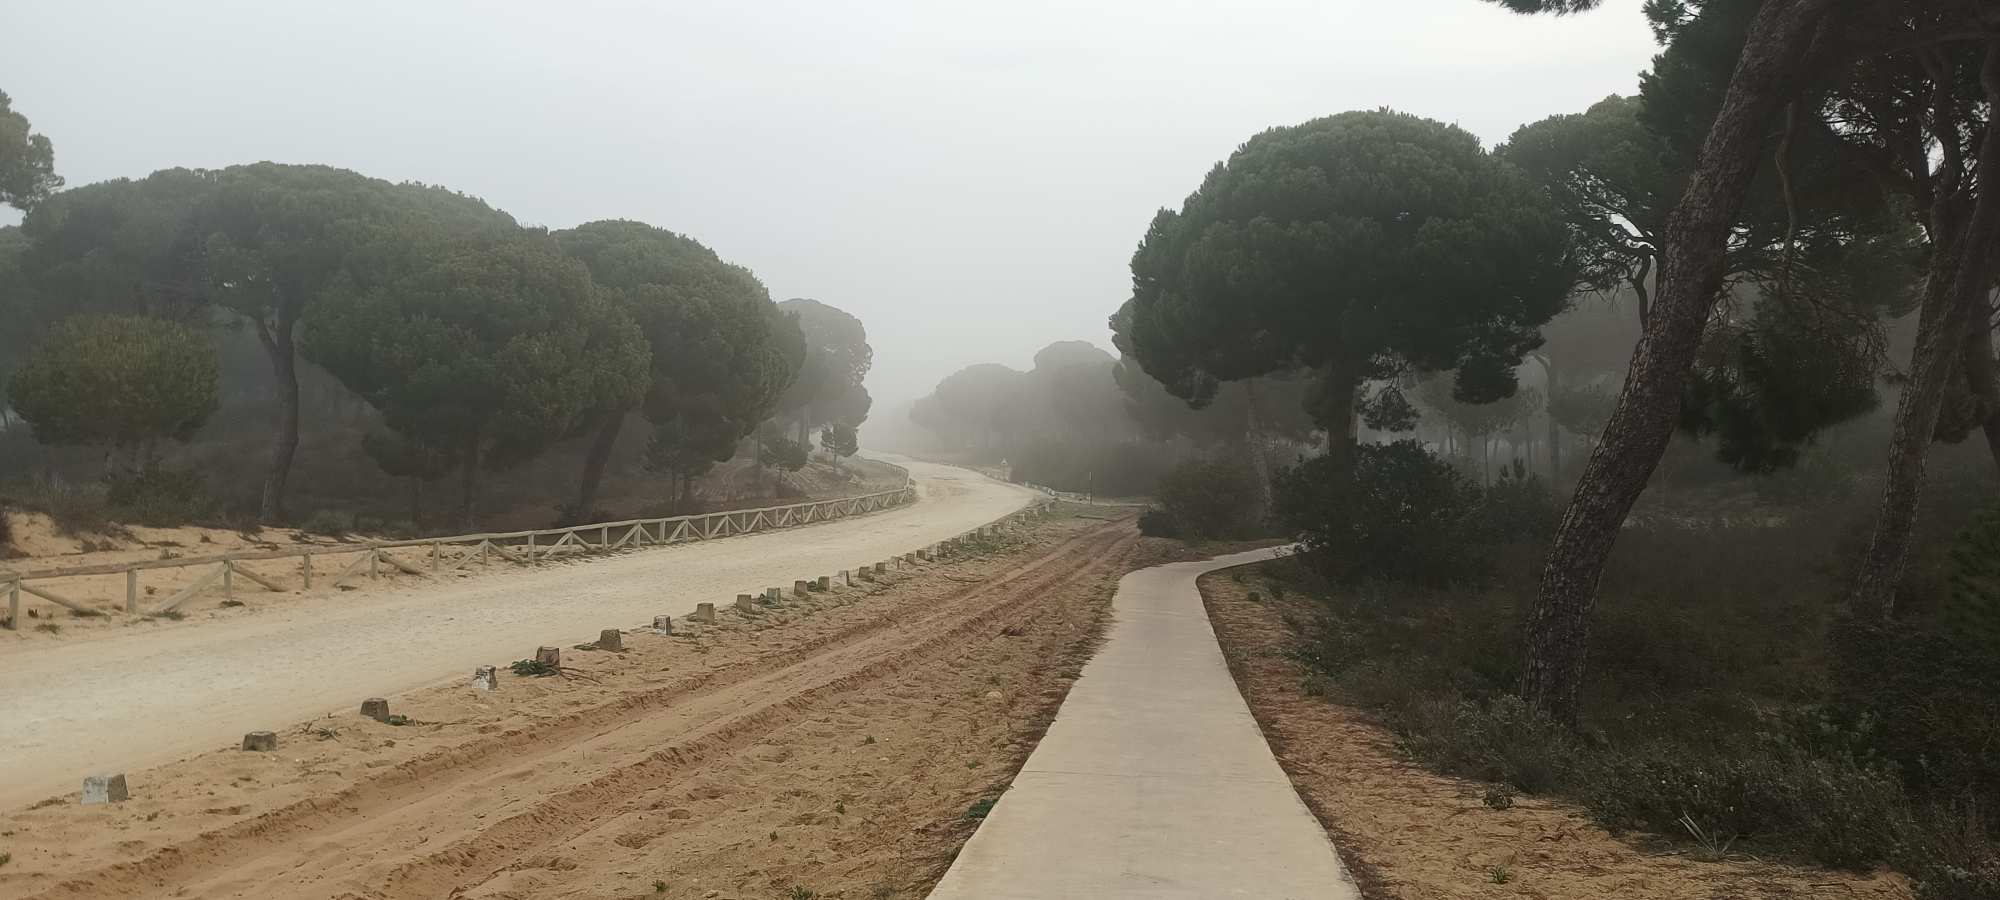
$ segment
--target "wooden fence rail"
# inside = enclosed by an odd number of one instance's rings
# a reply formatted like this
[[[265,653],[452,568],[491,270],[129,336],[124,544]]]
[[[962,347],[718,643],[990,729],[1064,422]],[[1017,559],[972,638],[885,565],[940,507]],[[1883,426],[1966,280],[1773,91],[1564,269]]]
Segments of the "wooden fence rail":
[[[27,573],[0,570],[0,588],[7,596],[6,628],[19,629],[23,593],[88,616],[100,613],[41,584],[55,579],[125,574],[125,613],[135,615],[168,614],[220,581],[225,598],[233,598],[235,579],[239,576],[271,591],[291,590],[270,576],[253,573],[239,563],[297,558],[299,590],[311,590],[315,587],[314,557],[356,556],[318,583],[330,589],[362,577],[378,578],[384,566],[409,574],[426,577],[456,571],[473,562],[489,563],[496,557],[522,566],[597,552],[698,541],[802,525],[867,514],[911,502],[915,497],[914,483],[907,481],[902,488],[857,496],[772,507],[663,518],[633,519],[560,528],[278,550],[237,552],[198,557],[94,565]],[[151,570],[214,566],[151,610],[140,610],[140,573]]]

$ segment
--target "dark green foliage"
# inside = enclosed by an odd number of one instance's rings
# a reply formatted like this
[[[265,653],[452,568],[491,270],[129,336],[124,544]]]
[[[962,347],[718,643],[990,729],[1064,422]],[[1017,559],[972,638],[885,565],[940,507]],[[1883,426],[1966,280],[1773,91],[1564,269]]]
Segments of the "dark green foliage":
[[[1867,732],[1869,745],[1920,793],[1940,798],[1964,798],[1988,810],[2000,802],[2000,759],[1988,749],[2000,745],[2000,661],[1989,648],[1966,640],[1972,637],[1950,623],[1960,615],[1948,614],[1942,628],[1919,622],[1849,621],[1834,630],[1834,693],[1830,715]]]
[[[102,446],[148,453],[161,440],[187,441],[218,408],[216,355],[204,336],[191,329],[171,322],[135,316],[78,316],[63,321],[49,332],[9,380],[9,397],[15,411],[32,426],[36,440],[45,444]]]
[[[1113,497],[1141,496],[1155,493],[1162,477],[1178,463],[1178,456],[1170,446],[1140,440],[1108,441],[1080,441],[1072,437],[1053,436],[1037,438],[1015,446],[1008,456],[1013,480],[1057,489]]]
[[[1413,431],[1421,417],[1421,411],[1408,400],[1403,390],[1397,385],[1391,384],[1382,388],[1362,403],[1360,413],[1362,424],[1372,430],[1388,433],[1400,433]]]
[[[544,677],[562,674],[560,668],[537,659],[523,659],[513,662],[509,667],[515,675],[525,677]]]
[[[849,422],[835,422],[822,429],[820,440],[821,447],[837,459],[852,456],[859,451],[857,427]]]
[[[1173,394],[1199,404],[1214,397],[1220,383],[1311,366],[1323,379],[1320,425],[1341,434],[1352,416],[1349,394],[1361,380],[1406,370],[1458,372],[1461,399],[1474,402],[1502,398],[1513,391],[1512,368],[1541,341],[1536,329],[1562,308],[1572,280],[1564,225],[1544,192],[1516,170],[1481,150],[1475,137],[1460,129],[1410,115],[1379,111],[1346,113],[1256,135],[1208,176],[1179,212],[1159,212],[1132,260],[1131,350],[1141,365]]]
[[[554,234],[564,252],[583,262],[606,297],[637,321],[651,355],[650,380],[642,379],[639,409],[654,428],[648,459],[656,468],[684,478],[696,476],[732,454],[737,443],[771,415],[802,366],[807,350],[796,320],[779,311],[761,282],[746,269],[723,261],[710,249],[691,238],[640,222],[606,219]]]
[[[428,448],[450,448],[464,474],[460,511],[470,517],[475,470],[482,465],[506,464],[529,458],[572,429],[591,411],[616,405],[643,383],[648,359],[643,338],[628,316],[597,298],[586,269],[563,256],[550,241],[524,239],[493,243],[459,243],[432,231],[400,235],[403,245],[425,247],[405,261],[379,268],[346,288],[322,298],[305,336],[306,354],[383,413],[384,422],[407,442]]]
[[[1846,867],[1893,866],[1918,880],[1923,897],[1983,897],[2000,865],[1986,811],[2000,806],[2000,765],[1986,748],[2000,745],[2000,669],[1991,651],[1971,650],[1946,600],[1933,607],[1912,596],[1907,622],[1841,621],[1837,611],[1839,571],[1825,562],[1873,509],[1816,507],[1740,525],[1629,525],[1607,569],[1580,729],[1553,728],[1513,696],[1522,668],[1518,634],[1537,585],[1539,554],[1535,545],[1494,548],[1492,578],[1444,590],[1387,584],[1336,585],[1296,562],[1276,564],[1266,572],[1312,589],[1322,612],[1294,656],[1320,675],[1333,697],[1379,714],[1410,754],[1442,771],[1578,800],[1605,825],[1704,843]],[[1942,593],[1957,565],[1934,558],[1915,562],[1911,590]],[[1958,539],[1965,556],[1985,561],[1984,517]],[[1966,521],[1962,503],[1939,502],[1929,513],[1949,521]]]
[[[1991,660],[1994,671],[2000,674],[2000,505],[1984,510],[1957,538],[1949,550],[1948,579],[1942,618],[1946,633],[1969,654]]]
[[[1460,473],[1413,441],[1359,445],[1346,455],[1316,457],[1279,473],[1274,480],[1275,516],[1304,543],[1306,557],[1324,575],[1339,581],[1381,579],[1420,584],[1447,583],[1478,575],[1484,563],[1473,550],[1478,489]]]
[[[1474,534],[1477,540],[1489,544],[1498,544],[1541,541],[1553,534],[1558,514],[1554,498],[1544,482],[1518,459],[1501,469],[1497,478],[1478,490],[1478,501],[1474,521]]]
[[[212,195],[218,173],[170,168],[137,180],[115,179],[62,191],[37,207],[22,222],[24,249],[19,266],[27,284],[43,295],[31,323],[78,312],[150,315],[187,321],[211,300],[211,279],[204,265],[206,238],[192,222],[197,209]]]
[[[1584,113],[1558,115],[1521,127],[1495,152],[1546,187],[1562,211],[1579,267],[1575,286],[1580,290],[1605,291],[1627,286],[1643,293],[1649,286],[1648,275],[1656,269],[1666,214],[1680,192],[1678,165],[1667,145],[1640,122],[1640,100],[1614,95],[1594,104]]]
[[[1802,451],[1825,427],[1871,412],[1877,405],[1874,328],[1815,329],[1803,310],[1784,315],[1764,311],[1746,326],[1723,325],[1712,329],[1703,361],[1697,366],[1682,405],[1680,428],[1692,434],[1717,436],[1716,458],[1744,472],[1767,473],[1796,465]]]
[[[866,329],[859,319],[839,309],[812,299],[796,298],[777,304],[780,310],[796,318],[807,349],[797,375],[777,404],[778,415],[797,424],[801,440],[815,426],[841,421],[857,426],[866,420],[872,401],[863,383],[873,361],[873,351],[867,340]]]
[[[30,121],[22,114],[13,110],[11,100],[4,92],[0,92],[0,202],[26,211],[62,187],[64,180],[54,172],[52,144],[46,136],[32,133]]]
[[[806,466],[810,458],[810,447],[774,433],[767,433],[761,438],[762,448],[759,462],[763,465],[777,468],[787,471],[798,471]]]
[[[151,526],[168,527],[214,518],[218,506],[198,473],[150,465],[135,472],[113,472],[107,478],[106,499],[122,522]]]
[[[1183,534],[1174,516],[1165,510],[1157,508],[1150,508],[1143,511],[1137,519],[1136,525],[1141,534],[1146,536],[1168,538],[1182,538]]]
[[[1584,799],[1598,819],[1613,829],[1641,829],[1669,835],[1685,828],[1684,819],[1712,834],[1791,845],[1798,853],[1822,865],[1864,869],[1901,856],[1901,844],[1912,827],[1908,800],[1894,775],[1847,759],[1806,756],[1780,741],[1766,751],[1715,753],[1679,745],[1602,758],[1585,774]]]
[[[1260,494],[1255,473],[1239,459],[1197,459],[1177,466],[1161,478],[1156,494],[1161,509],[1171,521],[1177,536],[1190,539],[1227,539],[1251,537],[1265,532],[1265,511],[1259,505]]]

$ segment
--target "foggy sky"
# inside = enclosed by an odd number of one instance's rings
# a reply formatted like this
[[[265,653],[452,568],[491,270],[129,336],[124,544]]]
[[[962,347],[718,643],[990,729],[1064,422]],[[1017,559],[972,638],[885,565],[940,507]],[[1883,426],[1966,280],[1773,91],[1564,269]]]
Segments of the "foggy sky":
[[[1526,122],[1633,90],[1654,49],[1635,0],[1576,17],[1519,17],[1477,0],[1264,0],[954,3],[938,0],[727,2],[122,2],[0,0],[0,87],[55,145],[58,168],[72,186],[174,166],[215,167],[261,160],[339,165],[377,177],[442,184],[483,198],[527,223],[560,228],[603,217],[636,218],[691,235],[761,276],[775,299],[809,295],[862,317],[877,353],[870,385],[881,409],[927,392],[939,377],[970,363],[993,360],[1024,368],[1039,346],[1077,337],[1110,347],[1104,319],[1129,295],[1128,258],[1157,207],[1178,205],[1209,168],[1255,132],[1345,110],[1386,106],[1462,125],[1492,145]]]

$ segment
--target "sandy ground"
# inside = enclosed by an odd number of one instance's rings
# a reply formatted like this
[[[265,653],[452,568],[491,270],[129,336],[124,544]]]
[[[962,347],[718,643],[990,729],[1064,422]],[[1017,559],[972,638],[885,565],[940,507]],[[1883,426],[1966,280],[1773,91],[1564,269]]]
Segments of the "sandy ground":
[[[1104,625],[1112,585],[1135,560],[1131,524],[1058,516],[985,545],[979,554],[889,575],[889,580],[771,604],[669,637],[634,631],[620,653],[564,648],[565,677],[528,679],[503,672],[499,691],[479,693],[460,680],[392,698],[415,723],[397,728],[343,712],[284,727],[275,754],[219,749],[132,776],[134,800],[88,807],[61,800],[0,814],[0,897],[397,898],[883,898],[923,896],[976,826],[973,805],[998,795],[1047,725]]]
[[[1635,900],[1855,897],[1908,900],[1910,889],[1901,877],[1800,869],[1737,858],[1706,862],[1682,853],[1645,849],[1611,836],[1575,809],[1557,801],[1522,797],[1506,810],[1489,809],[1482,801],[1485,785],[1431,774],[1398,755],[1393,737],[1355,710],[1306,695],[1299,666],[1284,655],[1296,637],[1284,621],[1288,603],[1269,599],[1253,604],[1245,597],[1250,587],[1220,572],[1201,581],[1210,617],[1246,698],[1297,789],[1326,826],[1370,900],[1488,900],[1492,898],[1629,898]],[[1303,621],[1311,611],[1293,607],[1289,613]]]
[[[490,573],[468,571],[312,595],[239,593],[246,606],[222,608],[211,601],[180,622],[128,618],[129,626],[48,635],[30,630],[0,635],[8,676],[0,686],[7,727],[0,734],[0,807],[75,789],[84,773],[138,769],[234,740],[244,732],[358,704],[359,700],[463,676],[479,664],[503,664],[532,654],[535,647],[593,639],[600,629],[648,624],[655,614],[682,616],[702,600],[726,604],[738,594],[849,569],[916,549],[1010,514],[1033,498],[1031,492],[958,469],[911,462],[923,498],[916,504],[872,515],[793,529],[522,569],[497,563]]]

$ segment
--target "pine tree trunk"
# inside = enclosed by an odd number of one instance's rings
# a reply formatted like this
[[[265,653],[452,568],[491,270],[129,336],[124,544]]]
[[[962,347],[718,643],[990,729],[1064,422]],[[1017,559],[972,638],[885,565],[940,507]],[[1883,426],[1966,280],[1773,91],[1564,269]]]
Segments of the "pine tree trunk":
[[[1256,378],[1245,381],[1246,395],[1244,431],[1245,447],[1257,484],[1257,503],[1259,511],[1268,511],[1273,508],[1272,467],[1266,450],[1257,403]]]
[[[1544,370],[1544,414],[1547,421],[1546,436],[1549,464],[1549,478],[1552,485],[1561,477],[1562,447],[1559,425],[1549,407],[1553,399],[1557,383],[1556,372],[1552,361],[1547,355],[1538,355],[1534,357]]]
[[[261,320],[257,322],[257,333],[273,367],[275,398],[278,404],[271,457],[262,493],[259,518],[263,525],[277,524],[285,518],[285,501],[289,476],[299,443],[300,399],[294,342],[294,315],[281,305],[272,325],[268,327]]]
[[[621,409],[605,413],[586,455],[577,501],[569,516],[576,524],[589,521],[595,507],[603,475],[626,418],[626,411]]]
[[[474,505],[477,483],[477,476],[480,460],[480,440],[476,438],[468,442],[464,452],[461,473],[460,517],[463,526],[470,532],[475,526]]]
[[[1777,112],[1794,95],[1816,36],[1829,16],[1832,0],[1766,0],[1753,20],[1721,106],[1702,147],[1689,183],[1665,225],[1663,262],[1657,290],[1615,408],[1560,523],[1545,564],[1540,594],[1527,623],[1523,696],[1534,708],[1561,721],[1575,723],[1586,661],[1590,621],[1602,572],[1622,524],[1669,443],[1695,352],[1723,281],[1727,238],[1756,169],[1766,135]]]
[[[1957,196],[1938,196],[1933,201],[1931,262],[1908,379],[1898,402],[1876,527],[1849,594],[1851,609],[1887,617],[1894,613],[1895,594],[1905,567],[1921,497],[1929,446],[1933,440],[1945,388],[1953,367],[1964,352],[1975,315],[1983,329],[1993,270],[1993,249],[2000,241],[2000,114],[1989,114],[1973,170],[1984,183],[1967,215],[1956,214],[1964,205]],[[1984,70],[1987,99],[2000,110],[2000,41],[1990,42]],[[1972,187],[1960,184],[1952,193]]]

